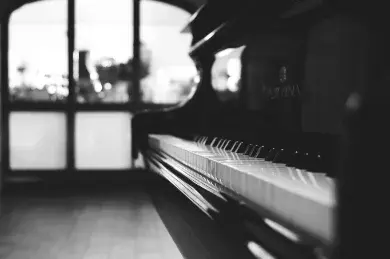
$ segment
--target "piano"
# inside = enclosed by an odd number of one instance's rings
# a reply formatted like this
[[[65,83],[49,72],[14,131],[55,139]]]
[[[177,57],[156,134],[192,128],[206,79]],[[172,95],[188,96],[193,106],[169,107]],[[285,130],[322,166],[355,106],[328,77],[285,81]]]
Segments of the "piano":
[[[362,155],[369,150],[377,150],[379,141],[384,141],[389,128],[384,122],[389,91],[386,59],[389,55],[384,22],[371,14],[380,13],[380,7],[354,5],[347,1],[336,2],[319,0],[235,1],[209,0],[191,19],[186,29],[192,33],[193,39],[189,53],[198,68],[198,76],[194,83],[193,90],[186,100],[174,107],[138,112],[133,119],[133,159],[142,156],[148,169],[162,176],[179,190],[212,220],[229,229],[241,244],[248,247],[255,258],[364,258],[371,258],[386,247],[373,233],[385,220],[382,206],[366,205],[365,198],[384,202],[386,187],[376,189],[380,184],[366,178],[368,170],[385,170],[386,155],[380,151]]]

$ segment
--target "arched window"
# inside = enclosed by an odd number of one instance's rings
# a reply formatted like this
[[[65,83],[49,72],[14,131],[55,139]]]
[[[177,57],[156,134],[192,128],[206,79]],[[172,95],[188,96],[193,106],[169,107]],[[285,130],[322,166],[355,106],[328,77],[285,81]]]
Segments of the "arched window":
[[[180,33],[189,18],[189,14],[181,9],[172,6],[168,4],[155,1],[141,1],[141,25],[140,29],[141,39],[143,46],[141,54],[145,63],[149,65],[148,72],[142,80],[141,88],[143,100],[146,102],[165,104],[175,104],[186,99],[193,86],[193,81],[196,75],[196,68],[188,53],[191,41],[191,34]]]
[[[76,98],[78,103],[124,103],[132,101],[133,53],[133,0],[75,0],[75,40],[74,69]],[[67,28],[67,0],[47,0],[24,5],[12,13],[9,30],[10,35],[9,54],[9,83],[11,100],[28,101],[66,101],[68,94]],[[179,8],[162,2],[143,0],[140,9],[141,61],[140,82],[141,100],[148,103],[175,104],[185,99],[189,92],[195,75],[196,69],[188,54],[191,36],[180,32],[190,17],[189,13]]]
[[[43,102],[51,101],[66,101],[68,94],[67,27],[67,0],[46,0],[25,5],[13,12],[10,18],[9,25],[9,65],[8,69],[9,75],[9,88],[11,100]]]
[[[8,73],[8,95],[1,99],[11,103],[2,106],[6,111],[4,134],[9,135],[4,144],[11,151],[1,157],[9,161],[3,166],[5,170],[102,170],[128,170],[131,166],[130,141],[131,113],[146,106],[174,105],[186,99],[192,88],[196,70],[194,65],[188,54],[191,40],[190,35],[180,33],[190,17],[188,12],[169,4],[156,1],[140,0],[140,73],[136,77],[134,70],[134,43],[133,12],[134,0],[43,0],[24,5],[13,12],[9,20]],[[134,101],[134,81],[140,83],[140,102],[134,102],[138,105],[128,105]],[[68,79],[73,75],[74,81]]]

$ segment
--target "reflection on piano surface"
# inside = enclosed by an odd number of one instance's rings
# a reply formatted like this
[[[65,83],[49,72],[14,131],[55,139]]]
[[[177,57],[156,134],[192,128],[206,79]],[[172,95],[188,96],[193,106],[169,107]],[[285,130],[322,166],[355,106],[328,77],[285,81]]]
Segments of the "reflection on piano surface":
[[[212,88],[216,91],[218,99],[222,102],[233,102],[230,104],[234,105],[234,102],[238,102],[241,83],[241,77],[242,67],[241,58],[245,47],[236,48],[226,49],[217,53],[216,55],[216,60],[213,65],[212,70]]]
[[[339,226],[345,221],[338,211],[339,176],[343,173],[342,181],[348,180],[347,172],[340,172],[342,138],[347,131],[344,127],[345,104],[349,95],[354,92],[364,92],[372,72],[369,65],[375,64],[373,48],[378,42],[364,23],[355,19],[348,13],[320,1],[262,1],[260,6],[253,5],[253,1],[229,1],[223,13],[221,1],[210,1],[196,13],[189,26],[193,35],[193,44],[190,53],[197,65],[201,79],[195,92],[188,100],[175,108],[136,114],[133,121],[134,156],[142,152],[148,167],[169,181],[211,218],[231,229],[233,235],[253,252],[255,258],[317,258],[330,257],[347,236],[353,239],[351,232],[343,236]],[[341,258],[350,258],[342,255],[348,245],[338,250]]]

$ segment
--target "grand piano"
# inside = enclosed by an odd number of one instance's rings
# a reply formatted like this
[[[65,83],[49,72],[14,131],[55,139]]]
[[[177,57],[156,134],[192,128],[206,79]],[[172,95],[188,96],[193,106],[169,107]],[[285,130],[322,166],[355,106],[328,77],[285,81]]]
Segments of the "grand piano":
[[[210,0],[193,15],[185,30],[192,33],[193,39],[189,53],[198,67],[198,77],[194,82],[193,90],[187,100],[174,107],[156,111],[143,111],[136,114],[132,122],[134,159],[142,156],[148,169],[160,175],[172,184],[212,220],[227,228],[240,244],[249,248],[255,258],[376,258],[379,253],[386,250],[384,241],[375,234],[387,220],[384,178],[386,167],[386,151],[379,151],[379,144],[387,147],[386,136],[389,129],[385,122],[389,92],[386,60],[389,55],[386,25],[381,4],[363,5],[349,1],[294,0],[260,1],[242,0],[238,1]]]

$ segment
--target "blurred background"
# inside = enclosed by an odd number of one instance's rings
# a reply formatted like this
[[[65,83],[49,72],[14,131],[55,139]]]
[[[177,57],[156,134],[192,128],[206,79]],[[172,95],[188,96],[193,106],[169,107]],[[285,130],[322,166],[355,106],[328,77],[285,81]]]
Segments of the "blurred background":
[[[124,0],[76,0],[75,49],[74,64],[78,103],[117,103],[132,102],[132,97],[133,22],[132,1]],[[67,0],[46,0],[25,5],[13,13],[10,20],[9,35],[9,76],[11,100],[63,102],[67,100],[68,92],[67,33]],[[190,16],[188,12],[171,5],[154,1],[141,1],[140,17],[141,51],[141,100],[148,103],[175,104],[184,99],[190,91],[196,74],[196,69],[188,54],[191,38],[190,34],[180,33]]]
[[[45,0],[26,4],[12,12],[9,23],[8,78],[10,104],[8,125],[9,139],[4,145],[9,146],[9,165],[12,170],[65,170],[68,166],[86,170],[107,169],[127,170],[134,166],[131,156],[131,114],[128,107],[137,99],[142,104],[149,104],[154,107],[175,105],[185,100],[194,88],[199,80],[195,66],[188,54],[192,39],[190,33],[182,32],[192,15],[186,11],[173,5],[156,1],[140,0],[140,90],[134,95],[133,6],[133,0],[75,0],[75,47],[73,62],[75,85],[75,100],[68,100],[69,94],[67,20],[67,0]],[[75,129],[70,129],[67,120],[68,108],[56,108],[43,111],[31,110],[27,104],[59,104],[74,103],[91,105],[93,111],[76,110],[74,121]],[[118,110],[106,109],[100,105],[121,104]],[[68,165],[68,156],[74,157],[74,165]],[[23,109],[14,109],[20,104]]]

